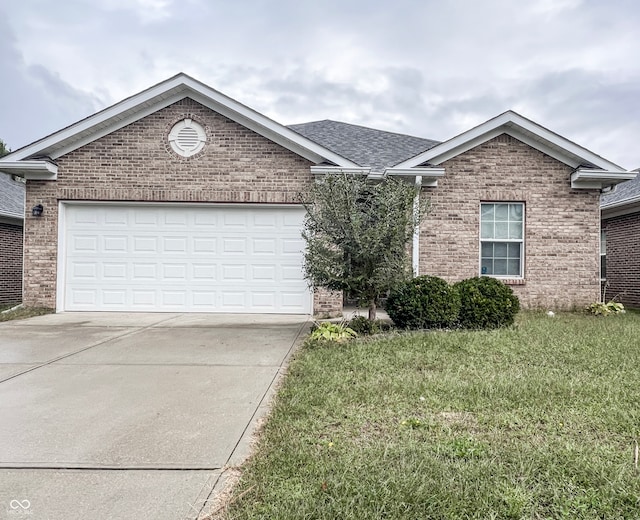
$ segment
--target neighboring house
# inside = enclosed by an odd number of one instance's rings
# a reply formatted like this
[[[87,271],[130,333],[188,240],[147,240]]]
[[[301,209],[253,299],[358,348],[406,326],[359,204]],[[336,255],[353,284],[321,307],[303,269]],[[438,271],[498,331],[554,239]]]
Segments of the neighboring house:
[[[640,175],[634,179],[620,184],[612,190],[601,197],[601,231],[602,237],[601,244],[601,252],[602,262],[601,277],[603,281],[603,296],[607,301],[613,299],[631,307],[640,307]]]
[[[19,304],[22,300],[23,231],[25,186],[23,179],[16,179],[11,175],[0,173],[0,305]]]
[[[431,198],[431,209],[412,246],[415,272],[442,276],[451,281],[482,274],[496,276],[512,286],[525,307],[568,308],[594,302],[599,296],[599,190],[633,177],[618,166],[515,113],[509,111],[443,143],[329,121],[285,127],[182,73],[157,85],[0,159],[0,170],[27,178],[27,213],[25,239],[25,303],[63,310],[320,313],[341,311],[342,295],[309,289],[302,275],[302,227],[305,213],[299,198],[316,177],[341,172],[371,177],[397,176],[422,187],[423,196]],[[32,216],[32,208],[42,204],[42,216]]]

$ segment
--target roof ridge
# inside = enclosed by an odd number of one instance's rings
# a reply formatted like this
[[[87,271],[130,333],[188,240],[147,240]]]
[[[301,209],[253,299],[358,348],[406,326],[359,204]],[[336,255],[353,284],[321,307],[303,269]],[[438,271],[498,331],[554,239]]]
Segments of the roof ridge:
[[[343,125],[365,129],[403,137],[407,137],[433,142],[438,143],[441,142],[433,139],[400,132],[385,130],[364,125],[360,124],[348,123],[347,122],[329,119],[325,119],[321,120],[313,121],[288,125],[289,127],[305,125],[328,122],[333,123],[337,123]]]

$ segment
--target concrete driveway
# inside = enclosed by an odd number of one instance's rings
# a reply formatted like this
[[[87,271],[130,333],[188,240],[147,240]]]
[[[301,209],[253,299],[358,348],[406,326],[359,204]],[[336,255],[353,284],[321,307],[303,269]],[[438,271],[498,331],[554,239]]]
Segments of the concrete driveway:
[[[249,453],[249,442],[257,420],[264,414],[276,380],[286,360],[308,325],[308,317],[275,315],[65,313],[0,324],[0,518],[67,520],[84,518],[143,519],[194,519],[209,511],[214,489],[222,484],[223,468],[241,463]]]

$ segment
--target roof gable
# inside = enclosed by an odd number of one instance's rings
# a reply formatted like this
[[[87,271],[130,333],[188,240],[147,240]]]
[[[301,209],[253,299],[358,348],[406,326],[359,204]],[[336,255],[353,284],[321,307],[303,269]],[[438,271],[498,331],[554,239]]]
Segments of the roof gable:
[[[18,150],[0,159],[0,163],[20,161],[25,159],[46,157],[55,159],[187,97],[215,111],[314,163],[332,163],[342,167],[358,166],[351,161],[215,90],[183,73],[175,76],[63,129]]]
[[[507,111],[489,120],[410,159],[395,165],[399,168],[411,168],[427,164],[438,165],[502,134],[507,134],[552,157],[574,168],[582,166],[610,171],[625,171],[621,167],[526,118],[513,111]]]

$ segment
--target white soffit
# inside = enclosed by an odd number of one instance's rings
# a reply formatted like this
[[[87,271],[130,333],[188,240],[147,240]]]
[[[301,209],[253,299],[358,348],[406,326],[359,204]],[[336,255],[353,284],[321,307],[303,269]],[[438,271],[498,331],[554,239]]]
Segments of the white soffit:
[[[420,185],[426,187],[437,187],[437,180],[445,176],[445,169],[436,167],[410,168],[404,168],[394,167],[385,169],[385,175],[401,177],[412,177],[420,180]]]
[[[587,164],[606,171],[626,172],[623,168],[522,116],[512,111],[508,111],[428,150],[408,160],[396,165],[396,168],[411,168],[426,164],[438,165],[502,134],[507,134],[552,157],[574,168]]]
[[[246,106],[232,99],[185,74],[181,73],[74,124],[14,152],[3,158],[17,161],[36,156],[46,156],[54,159],[89,143],[185,98],[190,98],[303,157],[315,163],[329,162],[344,166],[357,166],[355,163],[325,148]]]
[[[357,167],[359,166],[345,168],[345,167],[334,166],[320,165],[311,166],[310,171],[315,176],[334,175],[338,174],[355,175],[369,175],[371,171],[371,167]]]
[[[46,160],[9,161],[4,161],[0,160],[0,171],[6,173],[33,180],[57,180],[58,165]]]
[[[607,171],[597,169],[579,168],[571,176],[571,187],[579,189],[602,189],[608,186],[612,186],[635,178],[637,174],[633,172]]]

